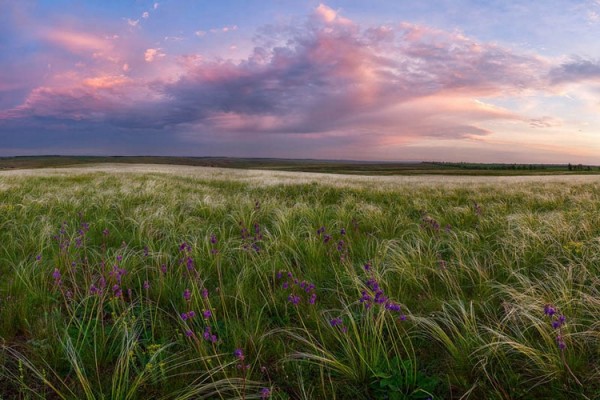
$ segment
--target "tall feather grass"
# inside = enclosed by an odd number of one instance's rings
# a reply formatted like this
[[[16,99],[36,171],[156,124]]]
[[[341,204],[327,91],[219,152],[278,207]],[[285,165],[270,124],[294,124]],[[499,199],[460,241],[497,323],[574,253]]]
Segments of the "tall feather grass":
[[[241,399],[264,398],[293,399],[445,399],[600,398],[600,280],[600,183],[596,177],[492,178],[456,177],[378,178],[186,168],[130,166],[125,172],[105,167],[0,174],[0,386],[0,398],[35,399],[138,399],[152,396],[161,399]],[[402,313],[360,300],[365,293],[374,295],[369,279],[375,279],[391,304],[400,306]],[[564,315],[566,323],[553,328],[557,315]],[[548,304],[558,311],[554,316],[544,315]]]

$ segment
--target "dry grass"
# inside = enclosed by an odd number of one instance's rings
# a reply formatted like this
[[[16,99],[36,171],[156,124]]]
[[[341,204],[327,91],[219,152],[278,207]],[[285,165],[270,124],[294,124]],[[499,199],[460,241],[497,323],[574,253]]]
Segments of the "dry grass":
[[[397,176],[363,176],[300,172],[291,172],[202,167],[170,165],[135,164],[100,164],[71,167],[28,169],[0,171],[0,177],[43,176],[66,176],[76,174],[102,173],[111,174],[170,174],[179,176],[211,180],[233,180],[261,186],[267,186],[283,184],[309,184],[314,183],[325,184],[337,187],[376,187],[387,190],[405,186],[422,186],[461,187],[467,185],[482,185],[486,186],[501,185],[527,185],[533,183],[558,183],[571,184],[600,183],[600,175],[551,175],[533,176],[529,175],[519,176],[475,176],[441,175]]]

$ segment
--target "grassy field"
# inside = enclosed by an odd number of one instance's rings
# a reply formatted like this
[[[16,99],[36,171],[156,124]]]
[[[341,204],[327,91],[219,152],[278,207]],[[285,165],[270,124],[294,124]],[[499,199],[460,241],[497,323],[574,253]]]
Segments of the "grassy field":
[[[535,175],[578,174],[600,174],[600,166],[591,166],[564,164],[492,164],[470,163],[412,162],[372,162],[360,161],[260,158],[196,157],[139,156],[21,156],[19,157],[0,157],[0,170],[84,166],[103,164],[121,165],[140,164],[179,165],[224,168],[266,170],[363,175],[391,176],[398,175],[463,175],[480,176]]]
[[[378,177],[167,166],[105,165],[74,168],[0,171],[0,399],[237,399],[600,399],[600,177],[592,175],[497,177],[433,176]]]

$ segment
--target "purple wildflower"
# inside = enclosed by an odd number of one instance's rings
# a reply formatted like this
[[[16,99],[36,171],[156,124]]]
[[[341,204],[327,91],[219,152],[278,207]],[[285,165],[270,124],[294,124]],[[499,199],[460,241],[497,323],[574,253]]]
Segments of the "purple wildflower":
[[[143,288],[146,290],[148,290],[150,287],[149,281],[147,280],[145,280],[143,284]]]
[[[188,271],[192,271],[194,268],[194,262],[192,257],[187,257],[186,264],[186,268],[187,266]]]
[[[183,297],[188,303],[191,299],[191,291],[187,288],[186,288],[183,293]]]
[[[208,299],[209,295],[209,293],[207,289],[205,288],[203,288],[201,292],[202,298],[207,299]]]
[[[189,337],[193,336],[193,334],[192,330],[187,330],[185,333],[187,337]]]
[[[210,238],[210,242],[213,244],[216,244],[218,242],[217,238],[215,234],[211,234]]]
[[[346,230],[345,228],[341,228],[340,233],[342,235],[346,235]]]
[[[558,335],[557,338],[557,344],[560,350],[562,350],[566,349],[566,344],[562,335]]]
[[[557,319],[552,322],[552,327],[555,329],[557,329],[563,326],[566,322],[566,318],[564,315],[560,315],[555,318]]]
[[[361,296],[359,302],[364,304],[367,309],[373,306],[374,304],[379,305],[383,305],[385,309],[395,313],[400,313],[402,309],[400,305],[392,301],[385,295],[384,291],[373,276],[366,281],[366,285],[371,291],[364,290],[361,292]],[[371,268],[370,264],[365,264],[365,270],[369,271]],[[404,320],[407,316],[401,315],[399,320]]]
[[[557,314],[557,311],[555,307],[547,303],[544,307],[544,314],[551,319],[551,325],[553,329],[558,330],[557,339],[557,345],[560,350],[564,350],[566,348],[566,344],[563,337],[562,332],[562,328],[566,323],[566,317],[561,314]]]
[[[179,246],[179,250],[182,252],[190,252],[191,250],[191,246],[185,242],[184,242]]]
[[[203,315],[204,319],[208,319],[212,317],[212,311],[208,309],[203,311]]]
[[[369,308],[371,305],[372,297],[365,291],[363,291],[361,292],[362,296],[359,301],[365,304],[365,307]]]
[[[122,281],[122,277],[128,272],[126,270],[121,268],[117,268],[117,279],[119,283]]]
[[[244,356],[242,349],[238,348],[233,352],[233,354],[236,358],[240,360],[244,360],[245,357]]]
[[[300,298],[299,296],[292,294],[291,293],[288,297],[288,301],[292,303],[293,305],[297,305],[299,304],[301,299]]]
[[[388,299],[387,298],[382,290],[378,290],[375,294],[374,302],[378,304],[381,304],[386,303]]]
[[[62,281],[61,280],[61,274],[57,267],[55,269],[52,275],[53,276],[55,285],[61,285]]]
[[[216,343],[217,341],[218,340],[216,335],[212,334],[210,326],[206,326],[204,332],[203,331],[203,336],[204,340],[205,340],[212,343]]]
[[[330,320],[330,325],[333,327],[339,326],[343,324],[343,320],[341,318],[337,317]]]
[[[378,283],[374,278],[369,278],[366,283],[367,285],[372,291],[376,292],[380,290],[380,287]]]
[[[546,304],[544,307],[544,314],[551,317],[555,314],[556,311],[554,307],[549,304]]]
[[[551,324],[553,329],[558,329],[560,327],[560,323],[557,321],[553,321]]]
[[[269,388],[265,387],[263,387],[260,392],[261,398],[262,399],[266,399],[270,397],[271,395],[271,391]]]

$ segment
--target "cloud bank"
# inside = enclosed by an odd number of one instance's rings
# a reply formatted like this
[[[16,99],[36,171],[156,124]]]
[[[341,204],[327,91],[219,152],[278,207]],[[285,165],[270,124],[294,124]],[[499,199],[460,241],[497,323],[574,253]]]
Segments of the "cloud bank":
[[[578,58],[560,65],[536,54],[518,52],[494,43],[481,42],[458,31],[446,31],[419,24],[401,23],[392,25],[364,26],[340,15],[338,11],[321,4],[305,20],[302,26],[286,25],[264,27],[249,55],[241,60],[206,59],[200,54],[171,55],[163,47],[142,47],[136,59],[130,61],[109,41],[88,33],[56,31],[46,37],[55,44],[77,54],[87,54],[90,62],[100,57],[109,67],[96,63],[92,71],[61,71],[63,79],[33,89],[21,105],[0,112],[0,134],[7,135],[21,125],[43,130],[44,126],[87,127],[93,132],[106,131],[159,135],[183,143],[221,143],[216,148],[226,149],[228,144],[250,150],[262,143],[278,148],[305,146],[307,152],[280,151],[277,155],[311,156],[311,152],[322,148],[346,158],[357,158],[368,147],[369,158],[377,158],[377,149],[424,140],[473,140],[493,134],[490,123],[514,123],[541,129],[561,125],[545,115],[529,116],[492,104],[485,100],[519,96],[533,92],[552,92],[558,87],[583,81],[600,82],[600,63]],[[235,24],[219,30],[224,32],[239,29]],[[138,20],[127,20],[128,25],[138,27]],[[135,66],[144,73],[135,76]]]

